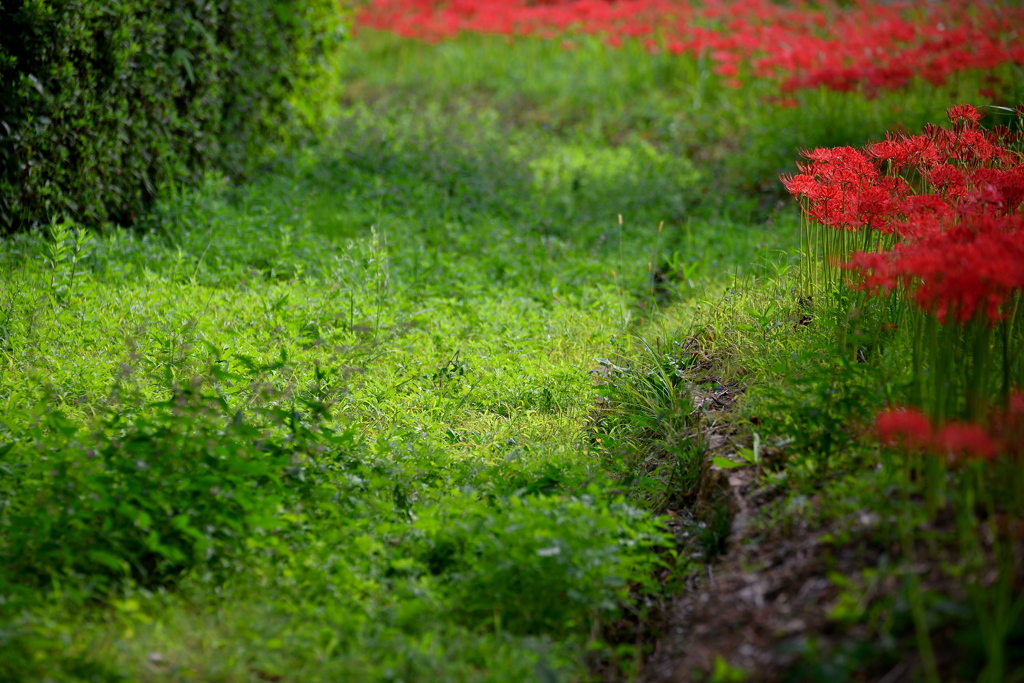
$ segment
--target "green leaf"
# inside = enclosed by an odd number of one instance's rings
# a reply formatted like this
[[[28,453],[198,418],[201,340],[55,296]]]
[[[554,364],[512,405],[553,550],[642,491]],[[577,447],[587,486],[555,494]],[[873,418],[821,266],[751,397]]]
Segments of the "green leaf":
[[[183,48],[179,48],[174,51],[173,56],[175,60],[185,71],[190,84],[196,82],[192,68],[192,56],[188,51]]]
[[[734,461],[723,457],[713,457],[712,460],[713,465],[725,469],[731,469],[750,466],[751,463]]]
[[[94,561],[118,572],[128,573],[129,567],[127,562],[113,554],[106,551],[93,549],[88,551],[88,557]]]
[[[67,418],[59,411],[53,411],[46,416],[46,424],[53,430],[62,436],[70,438],[77,432],[78,428],[72,421]]]

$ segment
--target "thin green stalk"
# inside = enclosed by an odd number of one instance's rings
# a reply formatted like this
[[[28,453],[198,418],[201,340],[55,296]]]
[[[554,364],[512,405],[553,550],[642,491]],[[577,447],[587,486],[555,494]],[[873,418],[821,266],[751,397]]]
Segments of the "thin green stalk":
[[[991,338],[992,328],[986,319],[979,315],[967,325],[965,332],[973,342],[965,392],[967,403],[967,415],[973,420],[978,420],[988,412],[990,397],[994,392],[990,391],[989,382],[991,375],[992,356],[991,349]]]
[[[912,362],[912,386],[911,399],[914,405],[923,406],[924,358],[924,340],[925,330],[924,317],[917,311],[911,312],[913,327]]]
[[[1002,349],[1002,376],[1000,398],[1000,403],[1004,408],[1009,405],[1009,401],[1012,384],[1012,370],[1015,358],[1011,351],[1011,341],[1013,330],[1016,325],[1021,297],[1018,293],[1014,298],[1013,306],[1008,317],[1000,322]]]
[[[916,576],[911,575],[908,581],[908,599],[910,603],[918,650],[927,683],[939,683],[940,681],[932,643],[920,591],[920,583]],[[905,559],[912,568],[915,564],[914,560],[915,552],[912,533],[909,527],[908,510],[912,509],[909,500],[909,487],[901,487],[903,499],[903,509],[899,515],[899,525],[901,542]]]
[[[967,522],[973,528],[960,535],[967,538],[973,547],[971,554],[976,560],[973,574],[975,579],[967,586],[978,618],[977,622],[982,635],[987,661],[978,680],[984,683],[1002,683],[1006,678],[1006,643],[1009,635],[1024,611],[1024,594],[1014,596],[1016,584],[1016,575],[1012,544],[1003,540],[998,528],[995,501],[984,481],[984,473],[982,467],[975,467],[976,476],[965,491],[967,501],[973,504],[975,491],[985,499],[986,519],[990,527],[988,534],[983,534],[974,522],[973,505],[964,506],[963,514],[958,515],[958,523]],[[979,540],[986,535],[992,538],[998,577],[992,586],[981,585],[980,579],[987,571],[987,562]]]

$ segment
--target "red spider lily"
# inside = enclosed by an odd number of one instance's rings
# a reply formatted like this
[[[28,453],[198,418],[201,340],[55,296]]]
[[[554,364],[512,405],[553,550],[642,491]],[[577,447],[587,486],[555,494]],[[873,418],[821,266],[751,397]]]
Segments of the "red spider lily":
[[[908,240],[919,239],[941,231],[943,227],[952,223],[957,215],[956,208],[940,196],[933,194],[921,194],[905,196],[898,211],[905,219],[898,231],[903,238]]]
[[[940,85],[959,72],[971,69],[990,70],[1004,63],[1024,64],[1024,46],[1011,28],[1024,24],[1024,8],[959,0],[942,3],[897,2],[881,4],[861,0],[852,4],[828,0],[812,4],[798,1],[785,5],[766,0],[709,0],[699,4],[678,0],[372,0],[357,13],[356,24],[428,41],[444,40],[462,32],[561,38],[567,33],[597,35],[614,47],[629,39],[640,39],[649,49],[709,58],[726,84],[740,85],[735,76],[745,64],[754,76],[778,80],[784,91],[822,87],[840,90],[861,89],[868,93],[904,87],[916,78]],[[967,109],[957,111],[957,118],[969,122],[974,113]]]
[[[960,104],[952,107],[948,110],[947,115],[954,124],[962,123],[966,125],[975,125],[979,123],[983,117],[983,113],[971,104]]]
[[[1005,170],[985,168],[975,170],[970,177],[970,184],[986,194],[993,211],[1005,214],[1011,214],[1019,210],[1024,202],[1024,165]]]
[[[807,216],[820,224],[836,228],[855,229],[867,226],[887,233],[893,229],[892,219],[899,215],[900,202],[909,192],[909,185],[901,178],[883,176],[872,158],[850,146],[828,149],[817,149],[801,153],[811,164],[798,164],[801,173],[791,177],[783,175],[782,182],[790,193],[808,198]]]
[[[940,150],[933,140],[923,135],[916,136],[887,136],[885,141],[867,146],[867,153],[879,161],[888,161],[897,170],[912,166],[918,166],[924,168],[929,168],[939,163],[941,158]]]
[[[952,422],[942,427],[935,436],[933,450],[944,456],[948,462],[954,463],[964,459],[976,459],[993,460],[998,452],[998,446],[991,436],[979,426],[961,422]]]
[[[984,420],[984,424],[959,421],[954,421],[936,426],[921,412],[914,408],[896,407],[885,409],[876,416],[875,431],[880,441],[886,446],[911,451],[921,451],[941,457],[949,463],[954,464],[972,460],[993,461],[998,455],[1018,460],[1024,456],[1024,393],[1018,391],[1012,394],[1007,409],[994,411]]]
[[[807,217],[818,225],[850,230],[867,228],[898,236],[898,243],[885,253],[856,253],[843,267],[860,274],[862,288],[888,291],[901,286],[919,306],[935,314],[944,323],[949,317],[962,324],[981,314],[991,323],[1004,317],[1006,303],[1024,289],[1024,219],[1019,211],[1024,201],[1024,156],[1002,144],[1014,136],[1007,131],[984,131],[978,126],[983,114],[971,105],[958,105],[948,110],[952,130],[929,125],[921,135],[890,135],[860,151],[847,147],[814,150],[801,155],[811,163],[798,165],[802,173],[781,179],[789,192],[804,198]],[[902,174],[923,180],[929,191],[917,194]]]
[[[984,214],[973,217],[970,221],[929,235],[913,242],[897,244],[889,253],[856,253],[844,267],[861,274],[863,288],[889,290],[901,285],[913,293],[913,299],[919,306],[935,314],[942,323],[951,316],[959,323],[965,323],[980,314],[992,322],[1003,318],[1005,305],[1018,292],[1024,290],[1024,216],[999,217]]]
[[[875,430],[884,444],[938,455],[951,464],[969,460],[992,460],[1000,454],[1024,465],[1024,393],[1013,393],[1005,410],[991,412],[989,397],[1011,390],[1016,329],[1024,277],[1024,155],[1011,147],[1019,136],[1005,129],[987,131],[979,127],[983,112],[969,105],[958,105],[948,110],[951,127],[926,126],[921,135],[891,135],[861,151],[845,147],[804,152],[799,175],[781,178],[787,190],[804,200],[803,209],[813,226],[864,231],[864,242],[890,245],[884,250],[854,253],[842,267],[857,274],[856,288],[897,293],[897,299],[921,308],[941,324],[964,326],[927,342],[914,357],[914,383],[921,391],[922,361],[944,391],[953,391],[952,401],[932,396],[940,412],[957,408],[957,394],[963,389],[969,415],[988,414],[983,423],[953,422],[934,426],[920,411],[904,408],[885,410],[876,417]],[[1002,329],[1002,377],[992,377],[992,354],[1001,353],[987,341],[984,325]],[[868,231],[890,234],[889,238],[872,240]]]
[[[899,446],[912,450],[929,446],[933,440],[933,432],[931,424],[925,415],[916,409],[899,407],[888,409],[881,412],[876,416],[875,428],[880,440],[888,446]]]
[[[924,176],[941,195],[951,198],[963,197],[967,195],[966,177],[964,172],[958,167],[948,163],[943,163],[935,166],[931,169],[924,172]]]

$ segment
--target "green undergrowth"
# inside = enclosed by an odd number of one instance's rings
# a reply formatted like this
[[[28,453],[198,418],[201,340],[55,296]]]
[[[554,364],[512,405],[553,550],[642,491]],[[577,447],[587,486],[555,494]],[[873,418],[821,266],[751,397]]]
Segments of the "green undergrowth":
[[[670,544],[656,512],[621,484],[631,467],[588,436],[603,360],[669,306],[692,307],[737,274],[762,272],[788,238],[726,218],[692,219],[685,214],[701,171],[642,142],[616,147],[524,132],[492,110],[439,104],[428,109],[354,106],[339,118],[334,135],[286,159],[244,188],[211,178],[201,193],[182,193],[161,204],[147,231],[88,234],[63,221],[4,242],[0,313],[0,455],[0,592],[4,616],[0,676],[6,680],[415,680],[572,680],[595,658],[627,661],[633,648],[603,642],[601,624],[617,617],[630,590],[656,591],[650,576],[672,558],[653,551]]]
[[[0,244],[0,680],[161,681],[577,681],[600,669],[628,678],[639,662],[636,641],[605,637],[615,620],[647,618],[636,595],[657,596],[707,558],[678,556],[660,513],[692,498],[704,450],[691,393],[728,381],[748,387],[731,420],[741,436],[785,453],[786,466],[770,474],[790,519],[817,489],[872,475],[877,450],[856,426],[901,389],[900,346],[860,332],[874,320],[864,305],[806,300],[797,288],[798,213],[758,184],[792,159],[792,146],[861,141],[900,120],[910,129],[950,104],[941,92],[922,89],[869,102],[853,96],[806,95],[803,109],[765,107],[758,84],[737,92],[719,89],[699,64],[616,52],[587,43],[580,53],[525,40],[511,46],[467,37],[434,47],[364,35],[352,46],[342,109],[318,143],[283,157],[242,187],[211,175],[201,190],[166,197],[139,230],[86,233],[63,220]],[[852,483],[836,500],[861,499]],[[706,557],[725,548],[712,537]]]
[[[634,493],[657,506],[689,509],[688,532],[695,540],[687,549],[695,560],[709,559],[732,550],[723,506],[703,510],[695,504],[709,431],[731,434],[731,446],[713,459],[715,466],[754,470],[753,497],[762,501],[741,541],[752,574],[780,540],[815,536],[816,570],[837,593],[827,610],[829,629],[780,640],[779,649],[800,654],[789,680],[858,680],[899,668],[910,672],[914,680],[987,681],[1014,680],[1024,672],[1024,652],[1017,645],[1024,630],[1024,596],[1021,592],[1019,519],[1022,512],[1019,466],[1010,457],[976,462],[923,458],[881,445],[875,433],[875,416],[888,406],[909,404],[915,396],[917,378],[910,362],[916,335],[912,327],[891,324],[891,300],[842,289],[808,298],[785,263],[772,272],[748,276],[679,320],[672,315],[646,330],[647,343],[622,349],[604,393],[616,407],[606,429],[613,441],[633,462]],[[729,412],[694,411],[694,398],[725,387],[743,386],[743,394]],[[745,672],[740,679],[762,680],[756,673]],[[797,582],[779,590],[796,591],[803,585]]]
[[[858,144],[893,130],[918,131],[926,123],[945,120],[945,109],[955,102],[1014,104],[1024,96],[1024,80],[1018,68],[1007,64],[996,73],[1007,84],[996,102],[981,94],[984,73],[964,73],[942,87],[918,80],[904,90],[865,97],[861,92],[842,93],[819,89],[780,95],[777,84],[745,77],[742,88],[728,87],[714,72],[710,60],[674,55],[665,50],[651,52],[637,41],[625,41],[620,48],[610,48],[599,37],[577,36],[564,41],[527,37],[512,39],[467,33],[431,46],[361,28],[360,49],[346,64],[347,96],[354,101],[474,102],[498,109],[507,118],[531,130],[550,131],[570,139],[587,138],[614,145],[641,139],[675,157],[690,158],[708,172],[708,181],[700,190],[701,208],[716,213],[753,210],[762,221],[780,201],[790,202],[777,179],[780,173],[794,173],[799,149]]]

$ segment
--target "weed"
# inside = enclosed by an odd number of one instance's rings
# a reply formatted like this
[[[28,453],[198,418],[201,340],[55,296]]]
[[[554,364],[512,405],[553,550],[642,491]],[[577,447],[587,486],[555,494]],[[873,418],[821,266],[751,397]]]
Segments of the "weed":
[[[48,298],[54,307],[63,307],[68,304],[73,294],[76,277],[79,273],[82,262],[88,257],[93,241],[92,235],[82,227],[71,229],[68,223],[55,220],[48,227],[46,255],[46,261],[50,271],[48,287]]]

